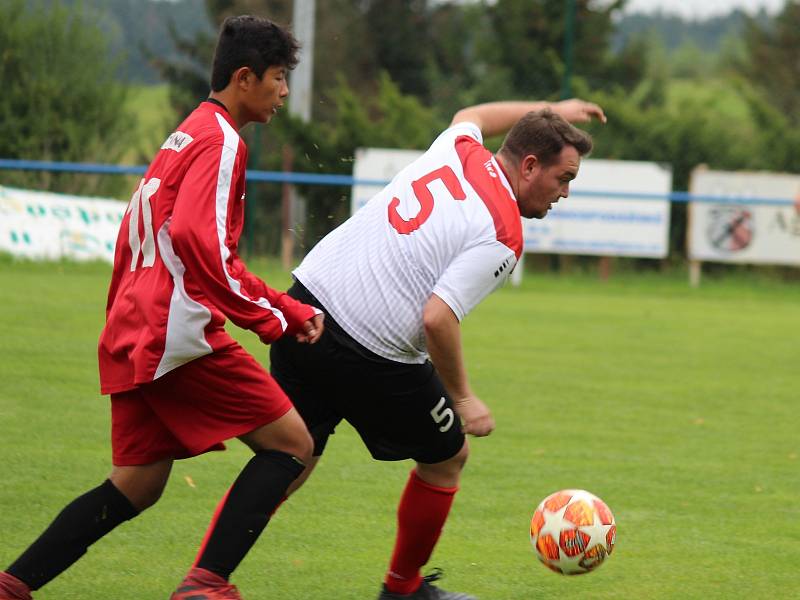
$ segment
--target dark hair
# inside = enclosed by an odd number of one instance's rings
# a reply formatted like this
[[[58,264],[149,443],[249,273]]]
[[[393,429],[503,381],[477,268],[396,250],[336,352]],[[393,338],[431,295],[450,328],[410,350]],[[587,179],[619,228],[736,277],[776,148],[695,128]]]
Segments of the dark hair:
[[[247,15],[227,17],[221,26],[213,63],[211,78],[211,89],[216,92],[223,90],[229,83],[234,72],[244,66],[249,67],[260,79],[270,66],[283,66],[292,70],[298,62],[296,55],[300,45],[289,31],[265,18]]]
[[[507,135],[499,152],[517,162],[527,155],[535,155],[542,164],[547,165],[555,161],[565,145],[573,145],[581,156],[588,154],[592,148],[592,140],[589,134],[573,126],[563,118],[549,109],[544,109],[539,111],[532,111],[523,116],[511,129]]]

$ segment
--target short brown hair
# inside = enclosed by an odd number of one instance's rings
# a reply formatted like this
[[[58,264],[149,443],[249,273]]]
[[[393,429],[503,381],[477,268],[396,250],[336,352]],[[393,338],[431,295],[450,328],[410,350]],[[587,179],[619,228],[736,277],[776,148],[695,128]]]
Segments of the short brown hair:
[[[588,154],[592,149],[593,145],[591,135],[573,126],[562,117],[549,109],[529,112],[514,125],[507,135],[499,152],[517,162],[527,155],[535,155],[540,162],[545,165],[551,164],[566,145],[574,146],[581,156]]]

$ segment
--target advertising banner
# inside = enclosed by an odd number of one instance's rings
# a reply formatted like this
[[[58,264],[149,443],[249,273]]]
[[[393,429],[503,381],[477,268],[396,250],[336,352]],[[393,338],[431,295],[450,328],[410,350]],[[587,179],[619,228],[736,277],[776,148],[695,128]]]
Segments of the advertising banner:
[[[53,259],[68,258],[76,260],[105,260],[112,263],[118,229],[126,209],[126,203],[113,200],[24,190],[0,186],[0,250],[22,257],[34,259]]]
[[[578,176],[572,184],[570,197],[559,201],[544,219],[523,220],[526,252],[655,258],[664,258],[669,251],[670,202],[668,198],[672,183],[671,172],[655,163],[588,159],[582,161]]]
[[[693,196],[720,197],[721,202],[705,201],[690,202],[688,240],[689,259],[700,261],[787,265],[800,265],[800,217],[788,200],[797,196],[800,191],[800,176],[765,172],[724,172],[698,169],[692,174],[690,192]],[[779,199],[787,200],[784,205]]]

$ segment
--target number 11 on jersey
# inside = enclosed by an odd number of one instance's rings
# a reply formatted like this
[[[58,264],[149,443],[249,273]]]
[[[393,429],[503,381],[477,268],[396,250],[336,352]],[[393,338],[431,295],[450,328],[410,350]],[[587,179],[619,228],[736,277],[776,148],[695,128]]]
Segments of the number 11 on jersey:
[[[131,273],[136,269],[140,253],[143,255],[142,267],[152,267],[155,261],[155,241],[152,220],[152,210],[150,201],[160,187],[161,179],[153,178],[145,183],[145,179],[141,180],[138,188],[132,197],[127,211],[130,215],[128,237],[132,255],[130,269]],[[139,239],[139,217],[141,211],[144,234],[144,240]]]

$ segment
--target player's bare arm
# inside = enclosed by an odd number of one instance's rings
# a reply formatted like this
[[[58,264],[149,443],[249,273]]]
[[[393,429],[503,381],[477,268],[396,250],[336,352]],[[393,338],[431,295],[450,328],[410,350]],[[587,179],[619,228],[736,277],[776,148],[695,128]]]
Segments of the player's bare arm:
[[[450,306],[434,293],[424,307],[423,319],[428,351],[430,358],[453,401],[457,412],[462,421],[464,432],[476,436],[486,436],[495,428],[494,420],[489,409],[472,391],[468,382],[463,362],[459,321]]]
[[[485,103],[462,109],[456,113],[452,121],[451,126],[461,122],[469,122],[477,124],[485,138],[506,133],[519,119],[529,112],[548,108],[568,121],[573,122],[586,122],[596,119],[601,122],[606,123],[606,117],[601,107],[596,104],[578,99],[571,99],[553,103],[541,101],[509,101]]]

